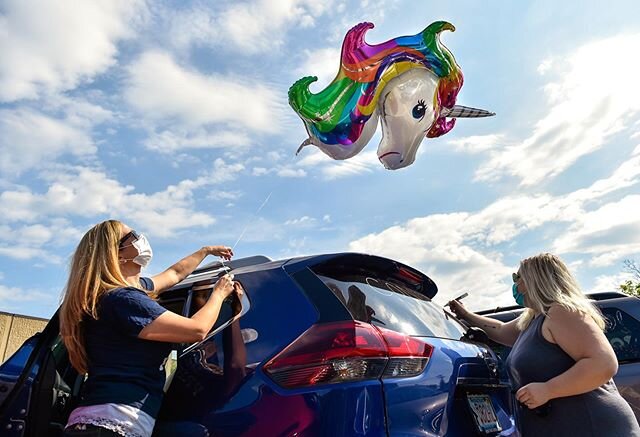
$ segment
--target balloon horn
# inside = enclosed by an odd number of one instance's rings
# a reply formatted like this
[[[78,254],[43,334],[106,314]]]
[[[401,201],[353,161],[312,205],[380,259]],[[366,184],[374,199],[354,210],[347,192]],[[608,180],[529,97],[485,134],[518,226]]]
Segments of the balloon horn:
[[[496,113],[481,109],[475,108],[459,105],[454,105],[453,108],[443,108],[440,115],[452,118],[476,118],[494,116]]]

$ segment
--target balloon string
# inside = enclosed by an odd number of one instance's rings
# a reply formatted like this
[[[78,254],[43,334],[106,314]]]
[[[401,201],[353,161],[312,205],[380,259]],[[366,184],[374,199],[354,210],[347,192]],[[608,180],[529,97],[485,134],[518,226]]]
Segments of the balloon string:
[[[249,221],[244,227],[242,231],[237,239],[231,248],[232,252],[241,240],[246,232],[246,231],[253,220],[252,219],[257,216],[257,215],[264,207],[268,202],[270,198],[273,193],[273,189],[267,196],[257,210],[254,212]],[[225,263],[223,258],[221,258],[221,263],[224,269],[228,268]]]
[[[252,219],[256,217],[269,201],[271,197],[275,190],[271,190],[271,191],[266,197],[262,203],[255,212],[251,215],[249,222],[247,222],[239,236],[231,248],[233,251],[244,236],[249,226],[249,225],[253,223]],[[224,259],[221,259],[221,263],[224,268],[227,269],[227,267],[224,262]],[[294,155],[291,160],[292,162],[296,156]]]
[[[252,220],[259,213],[268,202],[270,198],[273,193],[273,189],[268,195],[260,206],[254,213],[251,218]],[[248,227],[251,222],[251,219],[250,222],[245,225],[240,235],[232,247],[232,251],[234,249],[240,241],[244,235]]]

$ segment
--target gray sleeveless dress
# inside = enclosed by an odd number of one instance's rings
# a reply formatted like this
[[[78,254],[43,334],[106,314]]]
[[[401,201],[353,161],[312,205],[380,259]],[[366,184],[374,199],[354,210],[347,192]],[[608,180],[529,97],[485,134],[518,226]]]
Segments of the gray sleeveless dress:
[[[585,394],[553,399],[546,405],[533,410],[521,405],[517,406],[523,437],[582,436],[599,436],[640,437],[640,428],[633,412],[629,405],[620,395],[612,379],[611,380],[598,388]],[[530,382],[544,382],[564,372],[574,365],[575,361],[556,344],[548,342],[542,335],[542,326],[545,316],[537,316],[518,337],[506,361],[515,391]]]

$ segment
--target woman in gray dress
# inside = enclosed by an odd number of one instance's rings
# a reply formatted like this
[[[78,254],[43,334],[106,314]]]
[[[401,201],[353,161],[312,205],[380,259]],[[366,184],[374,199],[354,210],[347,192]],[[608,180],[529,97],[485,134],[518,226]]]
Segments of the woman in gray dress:
[[[505,323],[469,312],[459,301],[452,301],[448,304],[458,317],[485,330],[491,339],[512,348],[506,363],[511,377],[519,407],[520,424],[524,436],[640,436],[640,428],[631,408],[618,392],[612,378],[617,372],[617,359],[611,346],[604,334],[605,322],[599,311],[582,292],[564,263],[555,255],[545,253],[522,260],[518,272],[513,274],[512,294],[517,303],[526,307],[522,315],[513,321]]]

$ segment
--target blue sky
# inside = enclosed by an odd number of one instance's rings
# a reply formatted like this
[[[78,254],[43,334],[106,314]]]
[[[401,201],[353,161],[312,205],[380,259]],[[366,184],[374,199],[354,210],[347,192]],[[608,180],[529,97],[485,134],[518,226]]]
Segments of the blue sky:
[[[156,252],[148,273],[156,273],[205,244],[234,244],[237,257],[264,254],[275,259],[308,254],[349,250],[393,257],[428,273],[440,287],[438,302],[468,290],[467,305],[476,309],[511,303],[510,276],[522,258],[544,251],[559,253],[571,267],[586,292],[611,290],[625,278],[622,260],[640,258],[640,62],[636,54],[640,43],[640,5],[633,1],[614,1],[605,8],[597,1],[480,2],[259,0],[227,2],[55,1],[2,0],[0,8],[0,310],[46,317],[55,312],[66,277],[69,258],[83,232],[99,221],[114,217],[147,234]],[[465,81],[457,103],[489,109],[497,113],[492,119],[460,120],[450,134],[423,141],[414,165],[397,171],[385,171],[375,155],[379,132],[358,157],[335,162],[311,146],[293,156],[306,135],[301,121],[287,105],[287,90],[294,81],[307,74],[320,76],[312,91],[317,92],[337,74],[341,41],[347,30],[363,20],[375,23],[366,40],[371,44],[418,32],[435,20],[447,20],[458,28],[441,36],[464,71]]]

